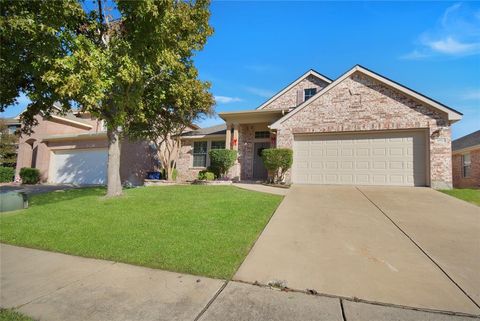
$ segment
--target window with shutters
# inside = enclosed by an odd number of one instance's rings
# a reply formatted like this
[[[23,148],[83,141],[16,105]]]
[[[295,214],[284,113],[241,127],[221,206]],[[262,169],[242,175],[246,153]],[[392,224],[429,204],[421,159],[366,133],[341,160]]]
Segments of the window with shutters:
[[[312,97],[316,94],[316,88],[307,88],[309,89],[304,89],[304,100],[306,101]]]

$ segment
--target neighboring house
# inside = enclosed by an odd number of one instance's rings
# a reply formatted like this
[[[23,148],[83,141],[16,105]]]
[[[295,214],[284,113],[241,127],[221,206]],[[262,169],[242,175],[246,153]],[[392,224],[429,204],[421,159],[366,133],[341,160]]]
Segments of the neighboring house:
[[[70,112],[64,115],[58,113],[47,119],[41,116],[37,116],[38,123],[32,135],[20,137],[16,171],[17,178],[22,167],[34,167],[40,170],[42,182],[55,183],[96,184],[106,184],[107,178],[108,143],[106,132],[102,121],[97,120],[88,113]],[[145,142],[131,142],[124,139],[121,143],[121,166],[120,170],[122,182],[129,182],[135,185],[141,185],[147,172],[155,168],[155,149],[149,144]]]
[[[21,127],[21,123],[19,119],[17,118],[0,118],[0,122],[1,120],[8,128],[9,133],[12,134],[17,134],[19,131]]]
[[[467,187],[480,188],[480,130],[479,130],[470,134],[455,140],[452,143],[452,154],[453,176],[453,186],[457,188],[463,188]]]
[[[238,150],[238,160],[229,173],[236,180],[264,180],[267,174],[260,156],[263,149],[272,147],[293,149],[294,164],[286,177],[287,182],[302,184],[349,184],[372,185],[427,186],[435,188],[452,188],[451,124],[461,119],[461,113],[361,66],[357,65],[333,81],[317,72],[310,70],[278,93],[255,110],[219,113],[220,117],[225,121],[224,125],[183,133],[182,146],[177,166],[180,178],[186,180],[195,179],[198,173],[209,165],[208,151],[217,148],[226,148]]]

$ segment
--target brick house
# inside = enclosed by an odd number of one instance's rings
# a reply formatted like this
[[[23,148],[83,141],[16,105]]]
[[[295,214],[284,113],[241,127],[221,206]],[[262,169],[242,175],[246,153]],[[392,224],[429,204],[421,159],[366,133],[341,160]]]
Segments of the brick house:
[[[457,139],[452,142],[452,158],[453,180],[453,186],[456,188],[464,188],[468,187],[473,188],[480,188],[480,130],[479,130],[470,134]]]
[[[317,72],[310,70],[283,89],[255,110],[219,113],[225,124],[184,133],[177,167],[181,179],[190,180],[209,165],[208,151],[217,148],[230,148],[238,150],[239,155],[236,163],[230,172],[232,178],[240,180],[264,180],[267,174],[260,157],[263,148],[292,148],[294,157],[293,165],[286,178],[288,182],[302,184],[348,184],[371,185],[428,186],[435,188],[452,188],[451,124],[461,119],[461,113],[361,66],[356,65],[334,81]]]
[[[21,135],[19,142],[16,170],[16,177],[19,178],[19,172],[22,167],[33,167],[39,169],[42,183],[70,183],[83,185],[94,184],[106,185],[107,177],[108,143],[106,131],[102,121],[96,119],[88,113],[76,112],[70,112],[66,114],[55,114],[48,118],[37,116],[38,124],[34,129],[34,133],[30,135]],[[122,182],[129,182],[135,185],[142,185],[147,171],[151,171],[155,165],[155,150],[146,142],[133,142],[126,140],[121,140],[121,163],[120,172]]]

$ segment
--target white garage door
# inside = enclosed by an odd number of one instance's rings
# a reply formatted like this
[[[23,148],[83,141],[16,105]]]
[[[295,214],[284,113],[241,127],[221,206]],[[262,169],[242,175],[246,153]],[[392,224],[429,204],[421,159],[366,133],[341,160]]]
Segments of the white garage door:
[[[311,135],[295,136],[294,145],[293,182],[300,184],[344,184],[422,186],[426,185],[426,148],[425,133],[420,131],[414,132],[402,132],[367,133],[361,133],[326,135]]]
[[[107,180],[107,162],[108,156],[107,149],[93,149],[89,150],[66,150],[54,152],[53,156],[50,163],[50,170],[49,181],[53,183],[91,184],[106,184]]]

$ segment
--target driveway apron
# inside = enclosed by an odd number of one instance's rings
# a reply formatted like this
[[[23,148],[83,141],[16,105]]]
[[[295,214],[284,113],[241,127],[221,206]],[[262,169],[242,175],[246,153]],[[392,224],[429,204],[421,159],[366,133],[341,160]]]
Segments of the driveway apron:
[[[272,281],[284,281],[288,287],[299,290],[313,289],[317,292],[384,303],[429,309],[479,314],[480,310],[444,272],[427,256],[364,195],[360,190],[353,186],[330,186],[300,185],[293,186],[233,279],[238,280],[266,284]],[[408,194],[403,199],[404,203],[409,203]]]

